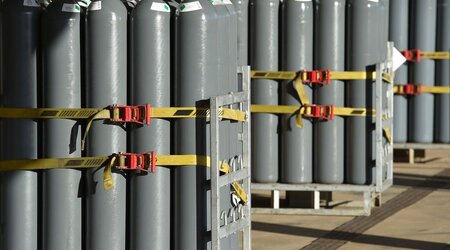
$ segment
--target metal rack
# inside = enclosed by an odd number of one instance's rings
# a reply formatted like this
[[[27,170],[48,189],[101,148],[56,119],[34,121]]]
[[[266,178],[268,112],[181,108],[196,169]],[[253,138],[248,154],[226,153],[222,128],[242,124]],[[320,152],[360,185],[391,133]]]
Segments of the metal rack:
[[[250,168],[251,164],[250,153],[250,121],[249,117],[250,111],[250,93],[249,89],[250,83],[250,67],[245,66],[238,69],[240,92],[211,98],[210,103],[211,116],[210,121],[210,129],[211,135],[210,139],[211,145],[211,219],[212,226],[211,235],[212,249],[220,250],[220,239],[224,238],[236,233],[242,232],[243,236],[241,245],[244,250],[251,250],[251,213],[250,209],[251,205],[250,178],[251,174]],[[231,171],[227,174],[220,176],[219,165],[219,136],[220,108],[224,106],[235,106],[239,104],[239,109],[247,113],[247,121],[243,122],[239,132],[239,138],[242,142],[242,154],[238,158],[231,166]],[[229,211],[220,211],[220,188],[227,185],[230,185],[235,182],[239,182],[247,194],[247,201],[245,205],[240,204]]]
[[[355,216],[370,215],[372,206],[372,201],[375,200],[375,206],[381,205],[381,194],[393,184],[393,143],[385,139],[384,133],[387,131],[393,131],[393,84],[384,83],[382,77],[383,73],[392,73],[392,67],[393,44],[391,41],[388,45],[388,50],[387,61],[376,65],[376,75],[375,88],[376,102],[375,106],[376,110],[375,125],[376,163],[375,169],[376,175],[374,184],[370,185],[330,184],[290,184],[276,183],[266,184],[252,183],[252,190],[261,190],[272,191],[272,208],[252,208],[252,213],[279,214],[329,215]],[[359,208],[336,208],[328,209],[320,207],[320,192],[353,192],[362,193],[363,199],[363,206]],[[314,203],[313,208],[280,208],[280,191],[307,191],[314,192]],[[387,92],[383,93],[383,85],[385,84]]]

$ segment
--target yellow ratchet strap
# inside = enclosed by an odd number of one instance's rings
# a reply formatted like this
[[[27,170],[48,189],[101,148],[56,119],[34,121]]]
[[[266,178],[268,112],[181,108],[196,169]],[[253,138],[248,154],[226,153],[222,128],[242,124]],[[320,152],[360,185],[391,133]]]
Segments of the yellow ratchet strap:
[[[440,51],[434,52],[422,51],[419,49],[413,49],[409,50],[406,50],[402,51],[403,56],[410,62],[419,62],[423,59],[443,60],[447,60],[450,59],[450,52],[448,51]]]
[[[27,119],[88,119],[85,132],[83,136],[81,148],[84,150],[85,142],[93,121],[98,120],[109,120],[113,122],[124,123],[131,122],[145,125],[149,125],[151,119],[200,118],[206,118],[210,117],[210,111],[208,108],[186,107],[163,107],[151,108],[148,104],[136,106],[111,106],[103,109],[83,108],[0,108],[0,118]],[[220,118],[225,119],[245,122],[247,118],[246,113],[238,110],[222,108],[218,110]]]
[[[91,157],[67,158],[54,158],[44,159],[22,160],[14,160],[0,161],[0,171],[11,171],[26,170],[30,171],[56,169],[84,169],[104,167],[103,183],[105,190],[111,190],[114,186],[114,181],[111,170],[116,169],[126,171],[135,170],[133,171],[155,172],[155,166],[171,167],[178,166],[199,166],[210,167],[210,156],[188,155],[156,155],[155,153],[139,154],[134,154],[120,153],[109,156]],[[242,189],[238,183],[234,183],[231,185],[243,202],[247,202],[247,194]],[[219,161],[219,171],[225,173],[230,173],[230,167],[228,163]]]
[[[443,60],[450,59],[450,52],[445,51],[433,52],[424,52],[422,51],[420,55],[421,59],[432,59]]]
[[[340,71],[318,70],[313,70],[311,71],[301,71],[297,72],[293,71],[251,71],[251,79],[289,80],[294,80],[294,87],[302,104],[305,105],[309,105],[310,103],[309,99],[304,89],[303,84],[308,84],[312,83],[319,84],[330,84],[330,80],[362,80],[369,79],[376,80],[376,72],[372,71],[369,72],[365,71]],[[389,83],[392,83],[393,75],[383,72],[382,74],[383,80]]]
[[[292,71],[260,71],[256,70],[251,72],[251,78],[256,79],[288,80],[293,80],[298,78],[306,83],[310,81],[314,83],[322,83],[329,80],[355,80],[376,79],[376,72],[358,71],[329,71],[325,70],[321,71],[302,71],[298,72]],[[391,82],[393,77],[389,74],[384,72],[382,73],[384,81]],[[316,75],[316,77],[313,76]]]
[[[0,108],[0,118],[23,119],[119,119],[120,113],[119,106],[115,107],[113,106],[103,109],[81,108]],[[177,118],[206,118],[210,116],[210,112],[208,108],[184,107],[177,108],[170,107],[166,108],[151,108],[150,113],[150,118],[168,119]],[[228,109],[226,108],[221,108],[219,114],[222,119],[226,119],[244,122],[246,119],[246,113],[239,110]],[[117,121],[121,123],[126,121]]]
[[[395,94],[406,95],[420,95],[421,93],[440,94],[450,94],[450,86],[426,86],[418,84],[397,84],[399,85],[395,85],[393,90]]]
[[[375,116],[376,114],[374,109],[359,108],[337,107],[331,106],[309,105],[304,105],[300,107],[296,106],[280,105],[282,106],[268,105],[251,105],[251,113],[260,113],[283,114],[289,114],[296,115],[296,123],[297,127],[303,127],[302,117],[311,118],[318,118],[324,120],[332,120],[336,116],[352,116],[356,117]]]

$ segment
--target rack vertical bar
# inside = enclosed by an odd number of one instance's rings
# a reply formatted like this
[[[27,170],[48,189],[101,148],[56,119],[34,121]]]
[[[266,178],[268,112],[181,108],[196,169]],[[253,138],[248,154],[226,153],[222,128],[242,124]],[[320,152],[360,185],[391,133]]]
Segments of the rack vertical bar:
[[[211,136],[210,138],[211,156],[211,243],[212,249],[220,250],[220,239],[224,238],[239,232],[243,232],[243,239],[242,248],[245,250],[251,250],[251,240],[250,236],[251,232],[251,213],[250,209],[251,205],[251,200],[250,187],[251,183],[250,178],[251,173],[250,168],[250,119],[250,93],[249,89],[250,83],[250,67],[244,66],[238,69],[239,79],[239,92],[222,96],[212,97],[210,101],[210,108],[211,112],[210,121],[210,128]],[[242,142],[242,155],[236,157],[242,160],[241,168],[231,168],[229,173],[220,176],[219,165],[219,123],[221,120],[220,109],[225,106],[230,106],[234,104],[239,104],[241,110],[247,113],[247,121],[242,123],[242,132],[238,135]],[[235,182],[239,182],[247,194],[247,203],[244,205],[240,204],[228,211],[220,211],[220,188],[227,185],[230,185]],[[221,227],[222,217],[225,213],[223,226]],[[232,222],[228,221],[231,215]]]

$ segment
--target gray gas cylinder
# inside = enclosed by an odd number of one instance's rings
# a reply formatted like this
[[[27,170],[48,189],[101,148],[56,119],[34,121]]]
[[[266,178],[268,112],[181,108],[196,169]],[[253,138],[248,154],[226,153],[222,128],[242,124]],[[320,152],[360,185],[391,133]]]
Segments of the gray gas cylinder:
[[[238,91],[238,80],[237,76],[238,58],[238,16],[234,4],[229,0],[221,0],[222,4],[226,9],[228,13],[227,32],[228,36],[226,38],[227,43],[226,48],[227,63],[228,73],[228,86],[226,91],[221,92],[221,95],[229,93]],[[231,158],[241,153],[242,146],[239,140],[238,136],[238,132],[239,124],[235,122],[231,122],[230,126],[229,145],[229,154]],[[233,106],[232,108],[237,108],[237,106]]]
[[[250,63],[253,70],[266,70],[279,71],[278,45],[279,31],[279,0],[251,0],[250,5]],[[271,114],[252,114],[252,181],[257,182],[277,182],[279,170],[279,120],[277,115]],[[252,93],[251,100],[252,104],[279,105],[279,85],[277,81],[271,80],[260,79],[258,80],[253,80],[251,88]]]
[[[383,62],[386,61],[387,55],[387,45],[389,34],[389,14],[390,0],[379,0],[379,18],[380,22],[379,26],[380,34],[380,49],[378,53],[379,58],[379,62]],[[383,85],[384,88],[387,85]]]
[[[376,38],[378,34],[373,30],[379,30],[380,21],[378,23],[380,3],[378,1],[366,0],[349,0],[347,3],[347,45],[346,49],[347,53],[347,70],[352,71],[372,71],[375,69],[374,65],[379,61],[379,57],[380,39]],[[350,184],[365,184],[372,183],[373,179],[374,164],[373,161],[375,153],[374,144],[374,119],[370,116],[366,117],[348,117],[346,121],[346,181]],[[369,79],[363,80],[348,81],[347,85],[346,106],[350,107],[371,109],[375,107],[374,88],[375,84]]]
[[[40,36],[39,31],[41,11],[38,4],[33,1],[4,0],[1,4],[0,13],[2,53],[1,95],[0,102],[1,107],[34,108],[38,106],[38,81],[40,59],[38,60]],[[33,171],[16,171],[2,174],[0,184],[1,196],[0,249],[38,249],[38,174]],[[38,157],[38,133],[36,120],[13,120],[1,120],[2,132],[0,136],[1,160],[26,159],[34,159]]]
[[[210,0],[215,9],[218,19],[219,30],[218,35],[218,55],[219,63],[218,72],[219,94],[222,95],[232,92],[237,92],[238,87],[237,80],[237,15],[233,3],[229,0]],[[231,165],[237,162],[230,160],[241,152],[242,147],[238,139],[238,123],[227,121],[222,121],[219,125],[219,159],[228,161]],[[221,211],[228,211],[232,207],[231,203],[230,186],[228,185],[220,188],[220,207]],[[237,238],[233,236],[220,240],[221,248],[226,249],[237,249],[238,245]]]
[[[229,12],[222,0],[210,0],[211,4],[213,5],[218,18],[218,25],[219,29],[217,43],[218,76],[217,80],[218,86],[219,84],[218,94],[225,94],[231,92],[232,89],[230,73],[231,68],[230,61],[232,56],[229,54],[230,42],[230,30],[231,22]],[[219,147],[219,159],[224,160],[230,158],[230,132],[231,124],[227,121],[219,123],[219,138],[220,142]],[[233,56],[237,59],[237,54]]]
[[[50,108],[81,108],[81,21],[82,17],[80,6],[71,0],[54,0],[46,9],[43,16],[42,28],[43,44],[43,107]],[[43,223],[43,243],[44,249],[80,249],[82,242],[82,199],[79,194],[80,186],[81,170],[67,170],[55,169],[44,171],[43,176],[43,204],[44,208]],[[80,141],[80,124],[72,120],[48,120],[43,122],[44,128],[43,133],[44,137],[43,158],[68,158],[81,156]]]
[[[333,71],[343,71],[345,67],[345,0],[315,0],[315,21],[316,29],[315,42],[316,46],[315,53],[315,69],[326,69]],[[344,118],[337,116],[332,121],[316,122],[314,129],[314,181],[318,183],[339,184],[343,183],[344,179]],[[327,85],[320,86],[315,89],[315,103],[319,105],[334,105],[337,107],[341,107],[345,106],[344,97],[344,92],[345,86],[343,81],[338,81],[334,80]]]
[[[313,70],[313,5],[312,1],[305,1],[287,0],[283,2],[282,19],[282,31],[283,35],[282,46],[282,70],[288,71]],[[311,120],[303,120],[303,128],[296,127],[296,117],[291,115],[285,115],[281,121],[282,125],[281,177],[281,181],[287,183],[308,183],[312,182],[313,134],[313,126]],[[282,91],[282,99],[283,105],[289,105],[300,106],[301,102],[295,89],[293,81],[283,82]],[[310,100],[312,100],[312,86],[304,85],[305,89]]]
[[[114,104],[127,104],[127,10],[120,0],[108,0],[106,1],[95,1],[90,4],[87,13],[87,63],[86,106],[94,108],[102,108]],[[90,194],[87,202],[88,218],[87,226],[88,236],[88,249],[124,249],[126,243],[125,239],[126,233],[126,179],[120,172],[112,174],[116,186],[111,190],[103,190],[103,169],[90,171]],[[101,121],[95,121],[90,131],[87,151],[89,156],[103,156],[126,151],[126,133],[123,127],[117,125],[105,124]]]
[[[409,0],[394,0],[390,2],[390,11],[389,34],[389,40],[394,42],[394,46],[400,51],[409,49],[408,45],[409,25]],[[408,100],[406,96],[402,95],[395,95],[394,98],[394,131],[393,129],[394,142],[399,143],[403,143],[407,141],[407,134],[408,128],[407,124],[408,120]],[[395,71],[395,84],[404,84],[408,83],[408,65],[406,62]]]
[[[131,12],[130,16],[131,42],[132,40],[131,68],[132,80],[130,88],[130,105],[139,105],[147,103],[154,107],[167,107],[171,106],[170,67],[170,35],[171,15],[169,6],[162,0],[141,0]],[[132,176],[130,185],[131,189],[128,193],[131,197],[130,208],[130,230],[128,234],[131,240],[130,247],[134,249],[170,249],[171,218],[170,213],[171,206],[170,197],[170,168],[159,167],[154,174]],[[129,134],[130,141],[129,152],[142,153],[154,151],[158,154],[167,155],[171,154],[170,144],[171,140],[170,120],[153,119],[150,126],[133,126]]]
[[[450,94],[444,94],[442,95],[436,95],[435,110],[435,142],[444,143],[450,143]],[[450,51],[450,1],[446,0],[438,0],[437,31],[437,51]],[[450,86],[450,60],[438,60],[436,63],[436,85],[443,86]]]
[[[188,0],[180,4],[176,28],[176,79],[175,90],[176,106],[184,107],[209,105],[208,98],[219,94],[218,71],[218,34],[219,30],[218,19],[214,6],[208,0]],[[211,244],[207,236],[210,225],[208,217],[210,213],[210,206],[208,202],[210,198],[210,191],[206,184],[208,170],[201,166],[184,166],[174,169],[174,218],[174,248],[191,250],[208,248]],[[209,128],[204,119],[180,119],[175,122],[175,154],[209,155]]]
[[[249,0],[232,0],[234,6],[237,13],[237,21],[238,43],[237,51],[238,57],[238,65],[241,66],[248,65],[248,43],[249,11]]]
[[[436,18],[437,10],[436,8],[437,0],[413,0],[412,5],[413,27],[411,36],[412,48],[419,49],[423,51],[430,51],[432,52],[436,50]],[[410,141],[420,143],[429,143],[433,142],[434,118],[434,94],[424,93],[410,98],[409,105],[409,123]],[[413,64],[412,83],[421,84],[424,86],[435,86],[435,61],[426,59]]]

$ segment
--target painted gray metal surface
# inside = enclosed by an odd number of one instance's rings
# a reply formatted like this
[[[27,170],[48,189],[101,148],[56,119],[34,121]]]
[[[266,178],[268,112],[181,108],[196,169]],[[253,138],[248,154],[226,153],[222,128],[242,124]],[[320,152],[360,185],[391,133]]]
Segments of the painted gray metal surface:
[[[224,94],[232,91],[231,76],[230,72],[231,68],[230,62],[233,56],[235,61],[237,60],[237,54],[233,55],[229,54],[230,46],[230,29],[231,23],[230,14],[226,6],[221,0],[212,0],[211,2],[214,7],[218,20],[218,26],[219,28],[217,44],[217,55],[218,65],[217,72],[218,94]],[[230,133],[231,125],[230,121],[224,121],[219,123],[219,159],[224,160],[228,159],[232,156],[230,154],[231,148],[230,149],[231,142]],[[229,200],[230,196],[225,194],[230,190],[225,187],[220,190],[221,196],[220,194],[221,200],[220,204],[221,209],[226,209],[226,202],[225,197],[229,198],[227,204],[230,204]],[[221,240],[221,248],[225,249],[229,248],[229,239]],[[234,65],[234,71],[236,76],[237,65]],[[206,177],[210,179],[209,172]],[[237,46],[234,50],[236,53]]]
[[[56,0],[49,5],[43,15],[42,31],[43,49],[43,108],[81,108],[81,22],[82,16],[76,7],[80,7],[71,0]],[[81,184],[81,170],[67,170],[56,169],[44,171],[43,176],[43,249],[82,249],[82,196],[80,192],[83,188]],[[81,127],[77,121],[69,120],[48,120],[43,122],[43,158],[58,158],[81,157],[80,145]]]
[[[1,107],[14,107],[35,108],[39,104],[37,95],[39,62],[38,57],[40,36],[39,31],[41,11],[38,7],[24,6],[22,1],[6,0],[1,3],[0,15],[2,48],[1,100]],[[1,195],[0,238],[0,249],[37,249],[38,245],[38,173],[31,171],[17,171],[2,174],[0,184]],[[30,120],[3,120],[2,124],[1,143],[1,160],[24,159],[38,158],[38,139],[37,122]]]
[[[234,4],[230,1],[231,2],[222,1],[223,5],[226,9],[228,13],[227,24],[226,22],[227,35],[225,40],[227,41],[226,54],[227,59],[228,77],[227,88],[219,94],[223,95],[232,92],[238,92],[238,79],[237,74],[238,64],[238,15],[235,8]],[[230,124],[229,137],[229,154],[228,158],[233,157],[237,155],[241,152],[242,145],[238,138],[239,124],[235,122],[231,122]],[[236,104],[232,108],[238,108]]]
[[[96,8],[98,0],[90,4],[87,14],[87,65],[86,106],[100,108],[115,104],[127,104],[127,10],[120,0],[109,0],[101,2],[101,9]],[[111,190],[105,191],[103,187],[103,168],[90,171],[89,182],[89,198],[87,202],[88,217],[87,228],[87,245],[89,249],[124,249],[126,243],[125,239],[126,231],[126,179],[121,173],[113,173],[115,187]],[[105,155],[126,151],[126,132],[121,126],[105,124],[101,121],[96,121],[93,125],[89,135],[88,148],[88,155],[92,156]]]
[[[380,46],[379,52],[377,54],[379,57],[379,62],[383,62],[386,60],[387,50],[387,43],[389,35],[389,8],[390,0],[379,0],[379,9],[378,7],[379,13],[379,28],[380,32],[379,34],[380,42],[379,46]]]
[[[394,0],[390,2],[390,11],[389,34],[389,40],[394,42],[394,46],[400,51],[409,49],[408,47],[409,25],[409,0]],[[394,95],[394,125],[393,136],[394,142],[402,143],[407,141],[408,121],[408,100],[406,96],[402,95]],[[408,65],[406,62],[395,71],[395,84],[404,84],[408,83]]]
[[[147,103],[154,107],[167,107],[171,106],[170,67],[170,23],[171,13],[168,5],[159,0],[141,0],[131,12],[130,18],[131,40],[131,68],[132,80],[130,88],[130,105],[138,105]],[[171,219],[170,212],[171,208],[170,195],[170,168],[159,167],[156,173],[145,175],[134,175],[130,177],[130,189],[128,193],[130,200],[130,226],[128,234],[131,249],[170,249]],[[150,126],[133,126],[129,134],[130,143],[128,148],[130,152],[141,153],[154,151],[158,154],[168,155],[172,153],[170,147],[171,137],[170,120],[153,119]]]
[[[279,0],[251,0],[250,5],[250,63],[253,70],[271,70],[275,71],[279,70],[279,46]],[[252,114],[252,182],[277,182],[279,170],[279,120],[277,115],[271,114]],[[279,105],[279,100],[278,94],[279,90],[279,85],[277,81],[271,80],[260,79],[252,81],[251,91],[252,95],[252,104]]]
[[[248,43],[249,11],[249,0],[232,0],[234,6],[237,13],[237,21],[238,43],[238,57],[237,55],[238,61],[238,65],[243,66],[248,65]]]
[[[282,15],[282,31],[283,35],[282,46],[282,70],[288,71],[311,70],[313,66],[313,4],[311,1],[301,2],[294,0],[287,0],[283,2]],[[313,154],[313,125],[311,120],[304,120],[302,128],[296,127],[296,117],[291,115],[286,115],[281,120],[282,125],[281,166],[281,182],[288,183],[308,183],[312,182]],[[301,102],[295,89],[293,80],[282,84],[282,101],[283,105],[291,105],[300,106]],[[305,90],[311,101],[313,94],[312,86],[305,84]]]
[[[380,24],[379,23],[380,30],[380,35],[379,33],[380,41],[380,49],[378,53],[379,58],[378,62],[386,62],[387,58],[387,53],[388,51],[387,46],[389,34],[389,4],[390,0],[379,0]],[[385,94],[380,97],[383,98],[382,105],[382,109],[385,113],[388,109],[388,96],[389,95]],[[387,93],[388,87],[390,87],[386,84],[382,84],[381,87],[383,93]],[[388,143],[386,138],[382,136],[381,140],[385,143]],[[388,173],[384,170],[382,170],[383,173]],[[378,154],[378,152],[375,153]],[[373,175],[376,176],[378,175]]]
[[[446,143],[450,142],[450,94],[444,94],[442,95],[436,95],[435,110],[435,142]],[[437,51],[450,51],[450,1],[446,0],[438,0],[437,29]],[[441,86],[450,86],[450,60],[438,60],[436,63],[436,85]]]
[[[412,34],[412,48],[416,48],[425,51],[436,51],[436,18],[437,10],[436,8],[437,0],[413,0],[412,12],[411,14],[414,18],[412,23],[413,27]],[[434,118],[434,95],[426,93],[410,98],[408,110],[409,114],[409,141],[413,142],[428,143],[433,142]],[[412,83],[421,84],[424,86],[434,86],[435,82],[435,60],[423,60],[413,64]]]
[[[315,43],[315,68],[342,71],[345,69],[345,0],[316,0],[315,19],[316,30]],[[343,183],[344,179],[344,118],[337,116],[333,121],[323,122],[316,122],[314,129],[314,181],[318,183],[339,184]],[[329,85],[322,86],[315,89],[315,98],[314,103],[322,105],[332,105],[344,107],[344,92],[345,86],[343,81],[332,81]]]
[[[226,4],[221,0],[212,0],[211,2],[214,7],[218,20],[218,24],[219,30],[218,34],[217,51],[218,66],[217,70],[218,74],[217,82],[219,86],[218,90],[218,94],[230,93],[233,89],[237,89],[237,72],[237,23],[234,16],[233,24],[230,14],[230,11],[236,12],[227,6],[230,4]],[[233,125],[228,121],[219,122],[219,158],[223,160],[227,160],[231,158],[231,149],[237,147],[237,135],[235,140],[233,140],[233,145],[231,142],[232,138],[230,133]],[[229,185],[224,187],[220,188],[220,209],[228,211],[231,207],[230,196],[230,189]],[[220,240],[220,248],[225,249],[230,249],[230,238]],[[233,49],[231,48],[232,32],[232,25],[235,25],[233,32],[236,42],[236,43]],[[210,179],[210,172],[207,173],[207,178]],[[233,126],[233,130],[237,130],[237,126]],[[234,64],[230,65],[232,60],[234,60]],[[233,79],[235,84],[232,84]]]
[[[218,61],[217,42],[219,29],[217,16],[214,6],[207,0],[192,1],[188,0],[181,4],[177,21],[176,34],[177,41],[176,56],[176,79],[175,90],[176,106],[182,107],[200,105],[208,105],[207,99],[212,96],[217,95],[219,91],[218,78]],[[174,214],[174,248],[191,250],[200,249],[206,249],[211,246],[207,231],[210,230],[208,204],[210,197],[210,192],[207,187],[207,168],[199,166],[177,167],[174,171]],[[204,119],[180,119],[175,122],[175,154],[185,154],[208,155],[209,142],[208,138],[209,128]]]
[[[375,2],[368,0],[351,0],[347,2],[347,55],[347,70],[352,71],[369,70],[374,71],[374,64],[380,59],[378,58],[380,40],[377,33],[372,31],[379,30],[380,22],[376,22],[379,16],[379,2]],[[373,121],[373,117],[347,117],[346,122],[346,181],[350,184],[367,184],[373,182],[374,161],[375,157]],[[347,85],[346,106],[357,108],[366,108],[370,109],[374,108],[374,85],[372,80],[358,80],[354,81],[348,81]]]
[[[237,74],[238,66],[238,15],[234,4],[230,1],[222,1],[228,12],[228,21],[227,23],[228,35],[225,40],[228,42],[226,50],[227,51],[226,55],[228,58],[227,62],[228,66],[228,82],[226,83],[228,86],[228,91],[222,91],[218,94],[223,95],[231,92],[238,93],[238,78]],[[221,159],[229,159],[233,158],[236,159],[237,155],[242,155],[242,142],[238,136],[240,130],[239,127],[240,124],[235,122],[227,122],[229,126],[228,136],[229,144],[229,148],[228,155]],[[221,188],[221,208],[226,211],[229,211],[232,207],[230,190],[230,186],[228,185]],[[232,234],[228,237],[221,240],[222,248],[225,249],[239,249],[239,238],[237,234]],[[233,105],[229,107],[238,109],[238,105]],[[223,134],[222,130],[220,133]]]

